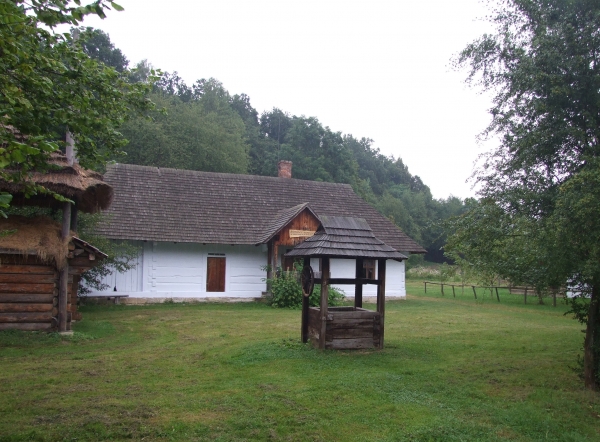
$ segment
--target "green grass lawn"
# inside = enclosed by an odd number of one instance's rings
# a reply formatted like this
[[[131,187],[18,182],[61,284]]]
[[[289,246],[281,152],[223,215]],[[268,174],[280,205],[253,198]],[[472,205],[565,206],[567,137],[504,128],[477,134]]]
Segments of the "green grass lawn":
[[[417,441],[584,441],[600,440],[600,396],[584,390],[573,368],[582,345],[581,325],[564,315],[566,306],[522,304],[522,297],[501,296],[501,303],[487,296],[475,301],[472,296],[440,296],[439,287],[424,294],[421,282],[408,282],[409,299],[386,304],[386,345],[383,351],[319,351],[299,342],[300,311],[274,309],[260,304],[211,304],[86,307],[72,337],[31,333],[0,332],[0,441],[164,440]]]

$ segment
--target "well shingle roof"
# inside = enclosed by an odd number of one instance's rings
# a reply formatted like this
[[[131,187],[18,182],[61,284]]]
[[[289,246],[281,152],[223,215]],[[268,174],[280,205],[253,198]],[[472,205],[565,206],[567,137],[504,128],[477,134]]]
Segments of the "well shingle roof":
[[[403,260],[407,257],[374,236],[371,228],[364,219],[348,217],[334,217],[322,216],[320,229],[311,237],[296,246],[285,255],[292,257],[337,257],[350,258],[389,259]]]
[[[367,221],[376,237],[399,251],[424,254],[424,249],[381,214],[355,194],[350,185],[284,178],[205,172],[122,164],[115,164],[108,167],[104,180],[113,187],[115,196],[108,213],[107,222],[97,230],[107,238],[118,239],[185,242],[213,244],[257,244],[263,242],[268,234],[279,221],[291,213],[302,211],[298,206],[306,203],[318,217],[331,216],[362,217]]]

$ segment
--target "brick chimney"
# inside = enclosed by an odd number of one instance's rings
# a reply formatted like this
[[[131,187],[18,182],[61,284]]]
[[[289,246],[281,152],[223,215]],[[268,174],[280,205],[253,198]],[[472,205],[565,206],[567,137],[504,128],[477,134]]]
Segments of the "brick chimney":
[[[281,160],[278,164],[278,177],[285,178],[292,178],[292,162],[290,161]]]

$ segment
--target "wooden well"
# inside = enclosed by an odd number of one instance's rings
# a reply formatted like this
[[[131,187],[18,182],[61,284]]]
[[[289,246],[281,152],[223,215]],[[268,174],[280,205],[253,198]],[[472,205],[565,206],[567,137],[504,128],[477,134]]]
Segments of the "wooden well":
[[[303,257],[305,268],[310,267],[310,258],[319,258],[321,262],[321,277],[313,281],[321,286],[320,308],[309,308],[307,295],[303,296],[301,335],[302,342],[306,342],[310,339],[313,345],[321,349],[347,349],[384,348],[385,314],[385,295],[386,263],[387,259],[403,260],[407,257],[376,238],[364,219],[344,217],[324,217],[320,217],[321,225],[315,234],[286,254],[290,257]],[[328,293],[330,284],[355,284],[355,302],[353,307],[328,307]],[[352,259],[356,261],[355,278],[330,278],[330,258]],[[362,291],[364,283],[377,285],[377,307],[375,312],[362,308]],[[377,278],[372,280],[363,275],[363,259],[377,259]]]
[[[356,349],[381,348],[383,340],[381,316],[381,312],[369,310],[363,308],[348,306],[350,307],[329,307],[327,311],[325,331],[325,349]],[[308,309],[308,338],[316,347],[320,341],[321,319],[320,308],[312,307]]]

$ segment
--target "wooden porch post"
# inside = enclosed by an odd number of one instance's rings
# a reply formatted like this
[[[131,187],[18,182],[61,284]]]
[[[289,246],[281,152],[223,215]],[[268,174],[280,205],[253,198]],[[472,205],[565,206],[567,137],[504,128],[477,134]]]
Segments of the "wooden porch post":
[[[330,262],[328,257],[322,257],[322,264],[321,268],[322,272],[321,279],[321,292],[320,313],[321,325],[320,323],[319,344],[319,349],[325,349],[326,341],[326,332],[328,308],[328,288],[329,280]]]
[[[356,260],[355,279],[356,277],[355,289],[354,308],[362,308],[363,284],[358,280],[362,278],[363,266],[363,258],[357,258]]]
[[[68,280],[69,272],[68,261],[61,270],[59,278],[59,288],[58,319],[58,332],[67,332],[67,319],[68,311],[67,313],[68,295]],[[63,205],[63,216],[61,234],[64,241],[67,241],[70,232],[71,210],[71,204],[66,201]]]
[[[306,343],[308,340],[308,325],[309,303],[309,298],[303,294],[302,301],[302,307],[301,330],[301,337],[302,343]],[[310,266],[310,258],[305,257],[303,261],[303,268],[306,268]]]
[[[377,310],[380,314],[381,340],[380,344],[380,348],[383,349],[384,345],[384,331],[385,303],[385,291],[386,269],[386,259],[379,259],[377,267],[377,277],[378,281],[377,292]]]

